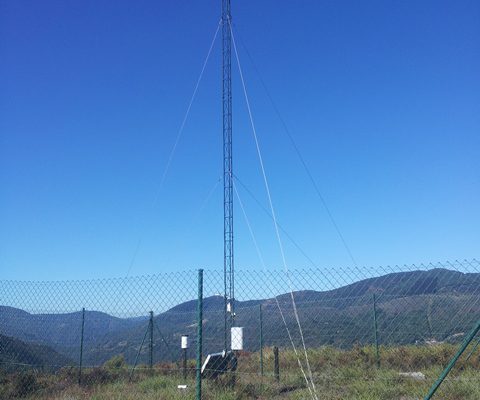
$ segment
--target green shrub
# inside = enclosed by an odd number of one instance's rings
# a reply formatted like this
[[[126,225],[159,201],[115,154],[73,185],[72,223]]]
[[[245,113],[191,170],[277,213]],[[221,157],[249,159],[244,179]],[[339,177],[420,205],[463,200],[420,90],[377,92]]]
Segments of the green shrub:
[[[109,370],[115,370],[126,369],[127,365],[125,359],[123,355],[116,355],[104,363],[104,367]]]

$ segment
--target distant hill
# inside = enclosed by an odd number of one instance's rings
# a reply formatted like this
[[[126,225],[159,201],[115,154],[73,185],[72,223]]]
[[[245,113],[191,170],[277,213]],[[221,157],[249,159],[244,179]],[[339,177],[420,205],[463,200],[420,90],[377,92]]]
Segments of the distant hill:
[[[445,269],[434,269],[427,271],[417,271],[393,273],[373,278],[366,279],[334,290],[320,292],[316,291],[303,291],[294,293],[297,301],[321,301],[350,298],[363,296],[370,293],[384,294],[390,296],[409,296],[435,294],[447,293],[454,294],[467,294],[478,293],[478,289],[480,284],[480,273],[475,273],[465,274],[457,271],[453,271]],[[277,297],[285,301],[290,302],[290,294]]]
[[[331,345],[346,348],[356,344],[367,344],[373,342],[372,317],[372,295],[376,294],[379,337],[381,344],[410,344],[432,340],[460,340],[480,316],[480,274],[465,274],[445,269],[433,269],[429,271],[415,271],[389,274],[375,278],[366,279],[329,291],[298,291],[294,293],[305,339],[307,346]],[[0,306],[0,333],[31,342],[41,343],[52,347],[61,354],[76,359],[78,352],[80,325],[80,313],[64,314],[29,314],[24,311]],[[85,331],[85,363],[97,365],[117,354],[123,354],[129,362],[133,362],[145,335],[148,321],[144,319],[120,319],[103,313],[88,311],[87,315],[88,327]],[[235,325],[244,327],[245,350],[258,351],[259,341],[259,305],[262,304],[264,315],[264,345],[290,346],[289,340],[278,306],[279,304],[288,327],[295,341],[300,345],[298,331],[292,307],[291,294],[283,294],[274,299],[237,301]],[[155,317],[154,344],[155,360],[178,360],[181,334],[190,334],[191,342],[195,342],[197,301],[193,300],[178,305]],[[224,313],[224,300],[222,296],[213,296],[204,299],[204,348],[206,353],[221,350],[223,346]],[[138,362],[145,363],[148,356],[148,348],[144,345]],[[193,343],[189,350],[193,357],[194,347]]]
[[[78,345],[80,338],[80,330],[82,318],[82,312],[50,314],[31,314],[19,309],[4,306],[0,306],[1,333],[11,336],[17,337],[23,340],[31,342],[44,342],[54,344],[61,344],[65,346]],[[84,339],[85,343],[92,342],[102,338],[102,336],[130,327],[142,320],[140,319],[124,319],[111,316],[105,313],[94,311],[86,311],[85,316],[85,322],[87,329],[85,329]]]
[[[63,366],[73,364],[73,361],[55,351],[48,346],[28,343],[22,341],[8,336],[0,335],[0,364],[2,368],[10,370],[21,369],[24,365],[28,365],[36,367],[43,367],[48,366],[48,368],[54,370]]]
[[[51,314],[31,314],[22,310],[10,307],[0,306],[0,334],[16,338],[28,343],[35,343],[49,346],[71,359],[77,359],[80,340],[82,312]],[[102,312],[92,311],[86,311],[85,316],[84,342],[85,346],[102,341],[106,336],[111,335],[118,331],[123,331],[143,322],[142,318],[126,319],[114,317]]]
[[[203,300],[203,309],[205,312],[223,310],[224,304],[224,297],[220,295],[216,295],[214,296],[208,297]],[[197,313],[197,300],[192,300],[180,304],[169,309],[166,313],[172,314],[179,313]],[[248,307],[257,305],[263,302],[263,300],[251,300],[247,301],[237,301],[237,305],[241,307]]]

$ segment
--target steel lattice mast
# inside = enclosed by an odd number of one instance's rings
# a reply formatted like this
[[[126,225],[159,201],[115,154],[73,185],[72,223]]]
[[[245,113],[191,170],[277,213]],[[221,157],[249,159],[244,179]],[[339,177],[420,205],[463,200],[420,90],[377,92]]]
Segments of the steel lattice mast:
[[[231,48],[232,44],[231,31],[231,4],[230,0],[222,0],[222,29],[223,57],[222,70],[223,92],[222,96],[223,112],[223,156],[224,162],[223,166],[224,196],[224,287],[225,309],[225,322],[224,349],[227,350],[227,335],[229,324],[233,324],[234,310],[234,301],[235,297],[234,288],[234,248],[233,225],[233,182],[232,159],[232,90],[231,67]]]

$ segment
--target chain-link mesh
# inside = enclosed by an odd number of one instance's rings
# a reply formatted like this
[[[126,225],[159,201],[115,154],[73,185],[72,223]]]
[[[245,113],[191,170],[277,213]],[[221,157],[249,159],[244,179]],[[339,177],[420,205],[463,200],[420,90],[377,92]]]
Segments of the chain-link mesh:
[[[202,399],[256,398],[383,399],[422,399],[463,344],[466,348],[434,396],[440,399],[480,399],[480,338],[476,335],[470,343],[464,342],[480,320],[480,262],[474,261],[368,269],[364,268],[276,271],[237,271],[236,276],[235,301],[224,299],[224,271],[206,270],[203,275],[201,358]],[[120,279],[61,282],[0,281],[0,398],[77,399],[191,399],[196,398],[199,319],[197,270],[188,272]]]

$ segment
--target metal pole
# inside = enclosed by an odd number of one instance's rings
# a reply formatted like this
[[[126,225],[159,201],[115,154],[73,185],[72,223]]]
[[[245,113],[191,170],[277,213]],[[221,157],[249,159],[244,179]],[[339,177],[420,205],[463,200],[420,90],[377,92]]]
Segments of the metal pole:
[[[460,348],[455,355],[450,361],[440,376],[437,380],[433,385],[424,400],[430,400],[442,383],[456,363],[465,350],[476,335],[480,330],[480,319],[474,328],[470,333],[465,339]]]
[[[84,331],[85,313],[85,308],[82,308],[82,314],[81,333],[80,348],[79,367],[78,383],[80,386],[82,377],[83,355],[84,335]]]
[[[232,44],[231,31],[231,23],[230,0],[222,0],[222,37],[223,49],[222,53],[223,57],[222,70],[222,104],[223,126],[223,172],[224,194],[224,294],[225,298],[224,333],[224,349],[228,350],[228,327],[233,325],[234,313],[235,309],[234,304],[235,295],[234,290],[234,246],[233,223],[233,167],[232,156],[233,152],[232,145],[232,88],[231,65],[231,48]],[[228,318],[227,304],[230,303],[230,318]]]
[[[226,293],[224,296],[224,345],[223,349],[226,351],[228,347],[228,321],[228,299]],[[226,274],[225,277],[225,290],[227,290],[226,282]]]
[[[232,356],[230,364],[231,378],[231,379],[230,383],[232,388],[235,388],[236,384],[236,371],[238,363],[238,352],[236,351],[232,351]]]
[[[259,306],[259,310],[260,330],[260,373],[262,377],[264,376],[264,372],[263,355],[263,319],[262,304],[260,304]]]
[[[201,400],[202,396],[202,378],[201,374],[202,360],[202,352],[203,330],[203,269],[198,270],[198,291],[197,314],[197,343],[196,366],[196,400]]]
[[[150,321],[149,325],[150,333],[149,354],[149,367],[151,371],[153,368],[153,311],[150,311]]]
[[[280,381],[279,362],[279,348],[276,346],[273,347],[274,359],[274,376],[277,383]]]
[[[374,332],[375,351],[376,353],[376,362],[377,368],[380,368],[380,355],[379,351],[378,334],[377,319],[376,300],[376,296],[374,292],[373,297],[373,312]]]
[[[185,348],[181,350],[183,350],[183,379],[186,380],[187,378],[187,349]]]
[[[480,343],[480,337],[479,337],[476,343],[473,347],[472,349],[465,360],[465,363],[469,362],[468,361],[474,353],[478,347]]]

